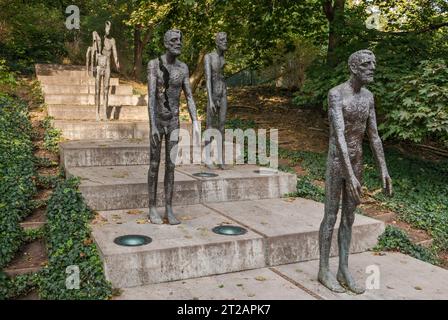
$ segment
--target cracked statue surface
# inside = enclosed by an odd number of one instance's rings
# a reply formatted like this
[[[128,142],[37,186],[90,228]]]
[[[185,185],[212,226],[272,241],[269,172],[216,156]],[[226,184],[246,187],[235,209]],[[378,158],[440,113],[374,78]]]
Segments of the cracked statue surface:
[[[325,187],[325,210],[319,233],[319,245],[320,255],[318,280],[329,289],[336,292],[343,292],[347,290],[359,294],[363,293],[365,289],[356,283],[349,271],[348,262],[352,231],[355,215],[355,210],[361,201],[361,189],[363,169],[362,156],[362,144],[366,130],[368,135],[372,150],[381,176],[384,194],[392,196],[392,182],[387,169],[382,143],[378,134],[373,94],[363,86],[373,81],[376,62],[374,54],[368,50],[361,50],[352,54],[348,61],[351,76],[349,80],[331,89],[328,94],[330,131]],[[339,209],[341,196],[342,197],[341,220],[338,234],[339,266],[336,278],[329,269],[329,257],[333,232]]]
[[[207,96],[208,94],[207,107],[206,130],[215,129],[219,131],[221,138],[218,142],[218,166],[222,169],[224,169],[224,134],[227,109],[227,88],[223,73],[225,62],[224,54],[227,50],[227,34],[224,32],[218,32],[215,39],[216,49],[212,52],[205,55],[204,60],[204,67],[206,84]],[[205,163],[206,167],[210,169],[214,169],[214,166],[210,158],[211,150],[210,152],[212,139],[210,139],[205,141],[206,156]]]
[[[187,65],[176,58],[181,54],[182,44],[182,32],[174,29],[166,32],[164,38],[166,53],[148,63],[148,108],[150,123],[150,164],[148,174],[149,202],[149,220],[155,224],[162,224],[163,220],[156,209],[158,177],[161,155],[162,140],[165,140],[165,171],[164,182],[165,204],[165,216],[170,224],[174,225],[180,223],[173,212],[172,205],[174,182],[174,173],[179,137],[179,110],[181,90],[185,95],[190,116],[193,123],[194,137],[199,137],[199,125],[197,119],[196,108],[189,82],[189,71]]]

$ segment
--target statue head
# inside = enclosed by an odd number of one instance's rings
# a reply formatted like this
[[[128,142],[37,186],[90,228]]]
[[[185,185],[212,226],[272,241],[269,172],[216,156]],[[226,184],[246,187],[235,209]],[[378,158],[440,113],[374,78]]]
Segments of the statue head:
[[[218,49],[222,51],[226,51],[227,49],[227,33],[223,32],[218,32],[216,35],[215,42]]]
[[[175,29],[171,29],[166,32],[164,36],[164,45],[168,52],[174,56],[177,56],[181,54],[182,44],[182,32],[179,30]]]
[[[373,82],[374,73],[376,66],[376,61],[375,56],[372,51],[368,50],[359,50],[351,55],[348,60],[349,67],[352,77],[356,77],[362,84],[366,84],[372,82]]]
[[[106,21],[105,26],[105,34],[107,37],[110,33],[111,26],[111,22],[110,21]]]

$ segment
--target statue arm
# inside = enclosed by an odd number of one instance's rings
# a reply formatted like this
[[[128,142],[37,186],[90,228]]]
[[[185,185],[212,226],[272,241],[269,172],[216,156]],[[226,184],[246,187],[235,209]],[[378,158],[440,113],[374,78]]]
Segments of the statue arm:
[[[342,109],[342,98],[339,93],[330,91],[328,96],[330,125],[333,126],[334,130],[336,143],[342,163],[344,173],[346,179],[350,179],[354,176],[354,172],[350,161],[348,149],[344,133],[345,131],[345,126]]]
[[[118,58],[116,44],[115,39],[113,39],[112,48],[113,55],[114,57],[114,61],[117,68],[118,69],[120,69],[120,66]]]
[[[387,167],[382,143],[378,133],[376,117],[374,105],[374,100],[372,95],[370,106],[368,122],[368,134],[370,143],[375,159],[380,171],[380,174],[383,185],[383,190],[386,195],[391,196],[392,194],[392,181],[389,175]]]
[[[91,55],[92,47],[88,47],[86,54],[86,63],[87,71],[89,70],[89,66],[90,60]]]
[[[184,66],[185,70],[185,74],[183,82],[183,89],[187,102],[187,104],[189,112],[191,119],[193,122],[197,122],[197,117],[196,106],[193,97],[192,91],[190,86],[189,77],[189,71],[187,66],[186,65]]]
[[[151,128],[157,128],[156,125],[156,118],[155,114],[156,102],[156,96],[157,74],[157,61],[153,60],[148,63],[147,73],[148,75],[148,113],[149,115]]]

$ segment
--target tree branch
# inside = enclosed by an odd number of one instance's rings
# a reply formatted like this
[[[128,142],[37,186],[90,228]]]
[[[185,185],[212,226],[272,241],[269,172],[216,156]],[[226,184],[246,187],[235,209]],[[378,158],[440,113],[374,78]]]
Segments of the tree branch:
[[[392,32],[376,31],[379,33],[385,35],[391,35],[402,36],[412,34],[420,34],[432,31],[448,26],[448,21],[442,23],[429,25],[429,26],[421,30],[404,31],[396,32]]]

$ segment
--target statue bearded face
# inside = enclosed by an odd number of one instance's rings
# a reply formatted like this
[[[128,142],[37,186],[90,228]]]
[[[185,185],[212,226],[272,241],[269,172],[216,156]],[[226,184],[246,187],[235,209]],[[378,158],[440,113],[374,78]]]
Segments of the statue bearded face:
[[[221,32],[217,34],[216,39],[216,45],[218,49],[222,51],[226,51],[227,49],[227,34],[223,32]]]
[[[178,56],[181,54],[182,44],[182,35],[180,31],[174,30],[169,30],[165,35],[164,44],[165,42],[165,47],[170,54],[174,56]]]
[[[372,52],[371,54],[365,53],[360,53],[352,59],[351,58],[350,67],[351,73],[363,84],[367,84],[373,82],[374,78],[374,72],[376,68],[376,61],[375,57]]]

